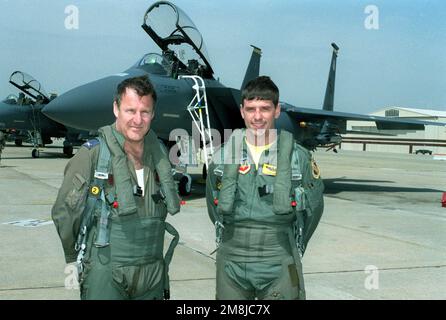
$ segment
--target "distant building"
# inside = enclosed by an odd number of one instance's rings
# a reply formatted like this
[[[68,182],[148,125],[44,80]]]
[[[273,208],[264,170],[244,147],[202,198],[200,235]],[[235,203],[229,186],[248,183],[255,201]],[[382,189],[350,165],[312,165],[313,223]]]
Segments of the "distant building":
[[[345,150],[359,150],[385,152],[404,153],[415,152],[422,149],[431,151],[434,153],[446,154],[446,126],[425,126],[425,130],[378,130],[374,122],[363,121],[347,121],[347,130],[351,132],[364,131],[368,132],[369,134],[350,133],[343,135],[344,139],[342,143],[341,148]],[[388,107],[370,114],[373,115],[387,117],[392,117],[421,120],[446,123],[446,111],[397,107]],[[366,143],[367,139],[370,139],[370,143]],[[392,140],[397,143],[391,144]],[[432,146],[438,144],[443,146]]]

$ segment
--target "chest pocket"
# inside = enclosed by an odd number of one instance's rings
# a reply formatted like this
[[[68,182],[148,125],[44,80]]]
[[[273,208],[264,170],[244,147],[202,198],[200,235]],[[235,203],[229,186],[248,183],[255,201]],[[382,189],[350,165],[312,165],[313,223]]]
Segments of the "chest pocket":
[[[273,195],[274,191],[274,187],[275,177],[276,176],[266,175],[262,173],[260,168],[259,171],[256,181],[256,185],[257,191],[260,201],[270,206],[272,206],[274,197]]]
[[[147,193],[145,199],[146,205],[149,209],[147,214],[150,216],[166,218],[167,214],[167,207],[165,201],[161,196],[161,183],[159,182],[159,178],[156,171],[148,170],[148,178],[145,192]]]

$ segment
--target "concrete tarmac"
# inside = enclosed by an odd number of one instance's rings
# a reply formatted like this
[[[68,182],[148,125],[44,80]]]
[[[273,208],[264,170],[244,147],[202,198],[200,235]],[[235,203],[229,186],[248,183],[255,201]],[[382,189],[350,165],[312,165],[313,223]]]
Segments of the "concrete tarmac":
[[[441,196],[446,190],[446,161],[433,160],[433,156],[366,152],[340,150],[339,153],[316,151],[315,158],[321,168],[326,187],[325,196],[325,212],[303,258],[307,299],[335,299],[344,300],[367,299],[446,299],[446,208],[441,208]],[[65,265],[61,244],[51,219],[50,212],[63,177],[63,171],[68,159],[61,154],[62,149],[54,147],[44,148],[39,159],[31,158],[31,146],[17,147],[9,143],[4,151],[0,165],[0,299],[80,299],[72,276],[73,268]],[[169,217],[168,221],[176,227],[181,236],[170,267],[172,299],[199,300],[215,298],[215,255],[210,254],[215,248],[213,227],[207,215],[203,185],[194,182],[192,195],[186,198],[186,203],[179,214]],[[192,169],[197,179],[201,169]]]

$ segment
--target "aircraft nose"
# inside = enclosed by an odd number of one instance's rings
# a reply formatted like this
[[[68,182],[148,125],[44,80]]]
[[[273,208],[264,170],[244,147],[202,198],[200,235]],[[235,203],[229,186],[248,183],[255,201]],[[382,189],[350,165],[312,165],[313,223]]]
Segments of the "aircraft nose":
[[[95,130],[102,126],[112,123],[114,121],[113,108],[113,93],[116,88],[116,81],[111,77],[107,77],[75,88],[57,97],[44,107],[42,111],[45,115],[54,120],[67,126],[84,130]]]

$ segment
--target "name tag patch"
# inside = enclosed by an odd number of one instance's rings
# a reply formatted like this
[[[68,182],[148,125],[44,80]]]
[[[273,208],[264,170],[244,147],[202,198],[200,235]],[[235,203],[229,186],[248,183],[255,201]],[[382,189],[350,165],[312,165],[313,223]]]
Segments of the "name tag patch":
[[[265,175],[276,176],[277,167],[270,164],[263,164],[262,169],[262,173]]]

